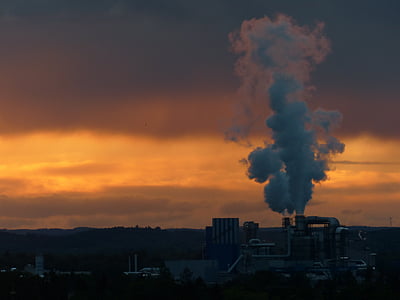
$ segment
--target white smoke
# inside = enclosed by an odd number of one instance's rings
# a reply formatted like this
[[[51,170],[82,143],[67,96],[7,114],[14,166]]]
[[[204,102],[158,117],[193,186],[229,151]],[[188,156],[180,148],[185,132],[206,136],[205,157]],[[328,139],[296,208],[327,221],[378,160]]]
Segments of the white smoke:
[[[242,79],[241,94],[247,96],[250,101],[268,100],[272,113],[266,121],[266,125],[272,130],[272,139],[275,143],[254,149],[248,156],[248,177],[260,183],[267,182],[264,193],[266,202],[272,210],[282,213],[294,213],[303,214],[305,206],[312,196],[314,182],[319,182],[327,179],[328,161],[330,155],[344,152],[344,144],[331,135],[331,131],[341,120],[341,113],[334,111],[327,111],[320,109],[312,112],[304,101],[310,88],[307,84],[314,66],[322,61],[330,50],[328,41],[322,34],[323,24],[319,23],[314,29],[297,25],[289,16],[279,15],[273,20],[267,17],[243,21],[240,31],[230,34],[233,51],[241,56],[236,65],[236,72]]]

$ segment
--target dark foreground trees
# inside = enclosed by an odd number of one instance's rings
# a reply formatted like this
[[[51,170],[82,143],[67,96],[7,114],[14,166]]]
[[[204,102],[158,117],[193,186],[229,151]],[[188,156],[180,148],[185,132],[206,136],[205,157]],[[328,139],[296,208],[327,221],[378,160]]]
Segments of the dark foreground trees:
[[[342,274],[334,279],[313,284],[302,274],[295,274],[289,278],[283,277],[277,274],[266,272],[261,272],[251,276],[241,276],[232,281],[218,285],[207,285],[200,279],[181,283],[175,282],[166,271],[158,278],[134,278],[118,273],[97,273],[90,275],[81,275],[77,274],[59,275],[53,273],[47,274],[43,277],[34,276],[27,273],[9,272],[2,272],[0,276],[0,299],[94,299],[98,300],[105,299],[222,299],[305,299],[309,300],[318,299],[400,299],[399,274],[393,273],[368,278],[362,282],[358,282],[349,274]]]

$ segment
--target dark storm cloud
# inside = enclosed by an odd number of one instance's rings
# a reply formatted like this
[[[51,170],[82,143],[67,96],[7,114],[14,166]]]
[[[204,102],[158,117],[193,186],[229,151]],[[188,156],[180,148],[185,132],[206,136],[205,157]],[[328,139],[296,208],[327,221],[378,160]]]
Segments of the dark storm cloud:
[[[315,96],[322,107],[339,109],[344,115],[342,134],[368,132],[379,135],[396,136],[400,126],[397,118],[399,89],[396,84],[400,78],[398,69],[400,41],[397,37],[400,25],[397,14],[400,4],[396,1],[291,1],[287,0],[261,1],[217,0],[194,1],[172,0],[97,1],[45,0],[0,0],[0,36],[2,43],[0,50],[0,133],[22,133],[28,131],[86,129],[161,136],[224,132],[221,122],[230,118],[232,96],[239,85],[233,71],[235,57],[229,50],[228,33],[238,28],[243,20],[281,12],[294,17],[299,23],[312,25],[317,20],[325,22],[327,37],[332,41],[332,53],[312,76],[317,89]],[[145,127],[149,119],[157,119],[156,125]],[[260,127],[264,121],[260,117]]]
[[[75,215],[84,216],[96,214],[100,214],[117,215],[121,214],[144,213],[149,212],[154,210],[154,206],[160,207],[166,209],[170,204],[170,199],[165,199],[138,197],[110,197],[112,198],[96,197],[86,195],[86,200],[84,194],[64,193],[48,195],[33,197],[13,197],[1,196],[0,201],[4,216],[40,218],[54,216],[66,216]]]
[[[156,224],[167,218],[172,225],[175,221],[190,220],[199,217],[209,216],[210,210],[214,210],[227,214],[235,212],[235,208],[225,203],[230,200],[234,203],[245,203],[249,196],[249,191],[225,190],[213,188],[170,186],[111,186],[94,193],[76,192],[62,192],[50,194],[23,196],[14,196],[0,195],[0,219],[9,217],[16,218],[36,219],[45,218],[70,218],[97,217],[107,216],[111,221],[120,218],[131,218],[130,222],[146,219],[150,223]],[[259,211],[263,205],[258,202],[253,205],[258,209],[248,208],[247,212]]]

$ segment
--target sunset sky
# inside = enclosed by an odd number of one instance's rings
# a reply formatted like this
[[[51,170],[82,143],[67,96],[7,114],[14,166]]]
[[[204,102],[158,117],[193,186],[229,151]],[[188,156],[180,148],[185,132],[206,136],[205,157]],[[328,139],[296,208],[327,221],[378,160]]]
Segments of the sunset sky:
[[[81,0],[0,0],[0,178],[0,228],[19,228],[140,226],[183,227],[201,228],[209,224],[212,217],[239,217],[241,222],[251,220],[259,222],[261,226],[279,226],[281,215],[270,210],[263,199],[263,186],[247,178],[245,165],[239,162],[255,147],[271,140],[271,134],[263,123],[270,113],[267,100],[255,116],[253,131],[248,141],[252,144],[229,142],[224,138],[238,111],[240,79],[235,75],[236,54],[232,52],[228,34],[239,29],[244,20],[283,13],[292,17],[301,25],[314,26],[317,21],[325,23],[324,34],[329,40],[331,51],[311,75],[312,90],[308,99],[309,107],[339,110],[344,119],[334,134],[346,144],[345,152],[333,158],[327,181],[316,185],[313,196],[304,213],[308,215],[335,216],[345,225],[388,226],[391,216],[393,226],[400,226],[400,25],[398,1],[291,0],[208,0],[198,1],[176,0]]]

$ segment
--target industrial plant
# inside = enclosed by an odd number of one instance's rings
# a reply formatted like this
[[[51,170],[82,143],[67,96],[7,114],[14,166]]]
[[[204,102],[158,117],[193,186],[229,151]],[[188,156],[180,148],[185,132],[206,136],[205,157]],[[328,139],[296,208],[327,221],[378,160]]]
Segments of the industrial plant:
[[[247,178],[264,185],[264,200],[272,211],[285,215],[295,215],[295,218],[283,217],[281,229],[270,236],[260,237],[258,224],[253,222],[245,222],[241,231],[238,218],[213,218],[212,226],[206,227],[206,240],[204,256],[207,261],[215,261],[219,276],[225,274],[227,278],[234,274],[250,274],[257,271],[266,270],[289,274],[298,271],[304,271],[310,277],[326,279],[338,272],[351,271],[355,275],[367,269],[368,264],[374,265],[374,253],[358,253],[352,250],[350,243],[349,230],[333,217],[304,216],[307,203],[312,199],[314,184],[327,180],[332,156],[345,152],[345,144],[331,134],[340,123],[342,118],[341,112],[310,108],[307,103],[310,74],[314,68],[329,52],[329,44],[324,36],[300,27],[288,17],[282,15],[273,20],[267,17],[246,21],[238,34],[232,35],[233,51],[240,55],[237,65],[241,71],[237,73],[242,80],[243,92],[250,104],[245,108],[246,116],[259,116],[259,111],[248,113],[254,105],[252,101],[264,100],[269,103],[269,110],[265,112],[265,124],[272,136],[264,141],[264,145],[254,148],[245,159],[240,160],[247,166]],[[235,124],[229,139],[236,142],[241,139],[250,137],[250,124]],[[214,265],[207,262],[207,269]]]
[[[184,269],[192,270],[194,277],[200,277],[209,282],[229,280],[240,274],[252,274],[258,271],[270,271],[280,273],[287,277],[296,272],[303,272],[312,280],[324,280],[329,279],[341,272],[350,272],[357,278],[362,278],[368,267],[375,268],[375,253],[354,249],[354,239],[359,239],[357,235],[341,224],[337,218],[313,216],[296,215],[294,218],[282,217],[282,227],[263,232],[259,227],[258,223],[251,221],[244,222],[243,226],[239,226],[239,218],[212,218],[212,226],[206,226],[205,235],[204,260],[190,261],[167,261],[166,265],[177,279]]]

